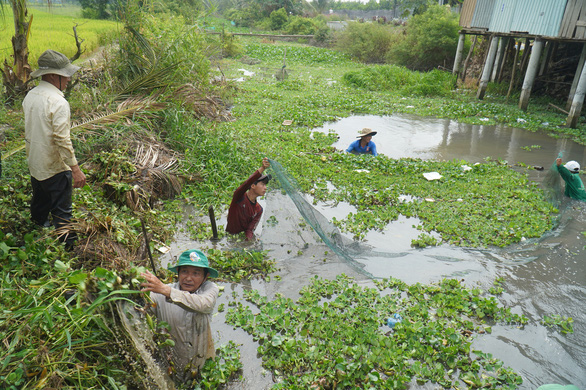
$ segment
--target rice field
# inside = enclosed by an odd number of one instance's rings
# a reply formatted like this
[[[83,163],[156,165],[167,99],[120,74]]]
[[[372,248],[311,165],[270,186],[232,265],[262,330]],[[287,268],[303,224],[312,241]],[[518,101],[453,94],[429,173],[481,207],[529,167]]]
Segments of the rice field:
[[[69,57],[73,56],[77,50],[74,36],[73,27],[77,26],[78,37],[83,40],[82,47],[85,54],[89,54],[101,45],[111,40],[119,31],[119,23],[113,21],[85,19],[80,16],[80,7],[52,7],[50,11],[45,7],[28,7],[28,13],[32,18],[31,29],[28,42],[29,48],[29,62],[34,70],[36,66],[38,57],[47,49],[51,49],[61,52]],[[11,8],[4,8],[4,18],[0,18],[0,60],[3,64],[5,59],[10,59],[12,52],[11,38],[14,34],[14,28]]]

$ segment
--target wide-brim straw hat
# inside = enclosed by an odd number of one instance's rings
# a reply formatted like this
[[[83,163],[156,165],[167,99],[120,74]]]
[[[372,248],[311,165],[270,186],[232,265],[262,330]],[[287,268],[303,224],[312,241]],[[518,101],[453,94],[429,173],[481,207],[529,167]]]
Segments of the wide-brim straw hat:
[[[363,129],[359,131],[359,136],[358,134],[357,138],[361,138],[367,136],[373,136],[377,134],[377,132],[376,131],[372,131],[372,129],[368,128],[363,128]]]
[[[65,77],[70,77],[78,71],[80,67],[72,64],[64,54],[48,49],[38,58],[38,69],[31,73],[30,77],[34,78],[48,74],[54,74]]]
[[[218,277],[218,271],[214,269],[209,266],[209,262],[207,258],[204,253],[197,249],[193,249],[184,252],[180,255],[177,263],[173,266],[168,268],[171,272],[178,273],[178,267],[183,266],[191,266],[208,269],[210,277],[214,278]]]

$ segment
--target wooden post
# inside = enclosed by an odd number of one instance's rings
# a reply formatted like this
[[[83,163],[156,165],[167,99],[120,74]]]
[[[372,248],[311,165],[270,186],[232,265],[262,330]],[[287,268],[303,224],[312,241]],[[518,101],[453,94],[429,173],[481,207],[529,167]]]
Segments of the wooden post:
[[[210,205],[208,209],[209,216],[213,235],[210,239],[212,241],[217,241],[219,240],[218,235],[215,217],[214,210],[212,205]]]
[[[586,57],[586,43],[584,43],[581,55],[575,74],[569,95],[566,106],[566,110],[569,111],[572,105],[573,100],[577,85],[580,78],[580,74],[582,73],[582,69],[584,65]]]
[[[528,105],[532,87],[533,86],[538,69],[540,58],[545,41],[541,37],[537,37],[534,42],[532,51],[527,69],[524,80],[519,103],[519,108],[526,112]]]
[[[502,83],[503,74],[503,70],[511,54],[511,52],[514,48],[514,39],[508,38],[504,39],[506,40],[504,55],[500,64],[496,79],[495,81],[500,83],[501,81]]]
[[[543,58],[539,71],[539,76],[542,76],[547,71],[552,54],[553,50],[554,42],[548,41],[545,44],[544,49],[544,53]]]
[[[493,66],[496,54],[496,49],[498,44],[498,40],[496,36],[491,36],[489,51],[485,62],[479,86],[477,93],[477,98],[481,100],[483,99],[492,71]]]
[[[456,54],[454,62],[453,69],[452,73],[458,75],[459,67],[462,58],[462,54],[464,46],[465,40],[465,33],[459,32],[459,37]]]
[[[513,89],[515,82],[515,77],[517,65],[518,58],[520,50],[520,42],[518,43],[514,40],[513,40],[515,47],[515,53],[512,67],[512,71],[510,83],[506,98],[508,100]]]
[[[526,72],[526,70],[527,60],[531,51],[530,39],[526,38],[524,45],[523,53],[520,64],[519,69],[519,73],[522,74]]]
[[[505,46],[504,41],[505,43],[505,38],[499,37],[498,40],[498,44],[497,51],[492,72],[491,78],[490,80],[494,82],[496,79],[498,72],[500,69],[500,67],[503,56]]]
[[[464,82],[466,77],[466,74],[470,58],[471,58],[473,52],[478,39],[478,36],[475,35],[468,54],[464,62],[464,64],[462,72],[462,82]]]
[[[586,92],[586,66],[583,66],[579,80],[574,94],[572,103],[567,120],[566,124],[568,127],[575,128],[577,127],[578,120],[580,116]]]

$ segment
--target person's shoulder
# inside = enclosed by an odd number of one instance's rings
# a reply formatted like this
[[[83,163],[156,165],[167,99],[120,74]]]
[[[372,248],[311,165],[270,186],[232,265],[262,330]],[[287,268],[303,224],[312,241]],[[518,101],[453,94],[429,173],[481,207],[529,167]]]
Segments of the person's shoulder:
[[[201,289],[203,291],[214,290],[219,291],[219,289],[218,285],[214,282],[210,280],[207,280],[202,284]]]

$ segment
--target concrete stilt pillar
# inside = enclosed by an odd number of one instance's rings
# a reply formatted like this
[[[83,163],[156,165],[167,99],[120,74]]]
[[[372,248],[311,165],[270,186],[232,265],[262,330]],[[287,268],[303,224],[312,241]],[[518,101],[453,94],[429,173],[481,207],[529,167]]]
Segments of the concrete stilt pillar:
[[[584,43],[581,55],[575,74],[571,88],[568,98],[566,106],[566,110],[569,111],[571,107],[573,99],[580,76],[583,67],[585,62],[586,56],[586,43]]]
[[[490,80],[494,82],[498,73],[504,52],[505,45],[504,44],[505,38],[499,37],[498,39],[498,43],[497,50]]]
[[[534,83],[538,68],[540,58],[545,41],[541,38],[537,37],[534,42],[523,84],[519,104],[519,108],[526,112],[528,105],[532,87]]]
[[[494,63],[498,41],[497,37],[493,36],[492,35],[489,50],[484,66],[482,74],[477,93],[477,98],[482,100],[486,91],[487,86],[492,72],[492,68]]]
[[[572,103],[567,120],[566,124],[568,127],[575,128],[577,127],[577,123],[580,116],[586,92],[586,66],[583,66],[581,74],[574,95]]]
[[[461,32],[460,31],[459,38],[455,59],[452,73],[457,75],[459,71],[460,65],[460,61],[461,63],[465,39],[465,34]]]

